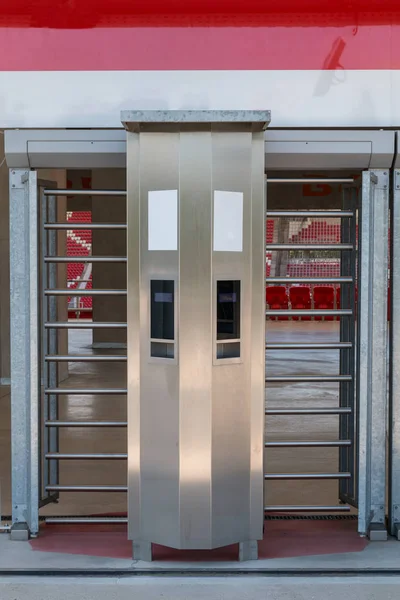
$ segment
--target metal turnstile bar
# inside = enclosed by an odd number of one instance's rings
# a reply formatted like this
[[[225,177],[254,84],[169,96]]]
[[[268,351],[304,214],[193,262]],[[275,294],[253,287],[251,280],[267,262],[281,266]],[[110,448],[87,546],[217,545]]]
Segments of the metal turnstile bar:
[[[127,296],[127,290],[109,289],[71,289],[65,288],[67,289],[47,289],[43,291],[46,296],[101,296]]]
[[[73,196],[71,195],[78,196],[126,196],[126,190],[99,190],[85,189],[81,190],[67,189],[47,189],[43,191],[45,196]]]
[[[280,244],[266,244],[266,252],[279,251],[342,251],[346,251],[354,249],[352,244]]]
[[[72,355],[48,355],[44,357],[46,362],[127,362],[127,355],[104,355],[100,356]]]
[[[266,343],[266,350],[330,350],[328,349],[335,350],[347,349],[352,348],[352,342],[340,342],[336,343]]]
[[[342,276],[340,277],[267,277],[265,281],[267,285],[274,284],[280,285],[293,284],[302,284],[304,283],[321,285],[319,284],[345,284],[353,282],[353,277]]]
[[[127,460],[127,453],[101,453],[83,454],[51,453],[47,453],[45,456],[46,459],[55,460]]]
[[[103,485],[105,486],[97,485],[90,486],[80,485],[75,486],[69,485],[65,486],[61,485],[50,485],[46,487],[46,491],[53,492],[127,492],[128,490],[127,486],[109,485]]]
[[[44,393],[48,395],[127,395],[127,388],[104,388],[92,389],[82,388],[84,389],[76,388],[49,388],[44,390]]]
[[[320,376],[307,375],[303,376],[268,376],[265,378],[265,382],[317,382],[325,383],[330,382],[335,382],[352,381],[352,375]]]
[[[286,211],[267,211],[266,216],[270,218],[276,218],[289,217],[294,218],[298,217],[307,218],[350,218],[354,216],[354,211],[314,211],[288,210]]]
[[[347,414],[351,414],[352,411],[350,407],[339,407],[337,408],[317,408],[279,409],[266,409],[265,412],[266,415],[332,415]]]
[[[58,257],[47,256],[43,259],[45,263],[78,263],[82,262],[87,263],[127,263],[127,257],[97,256],[88,255],[86,256],[56,256]]]
[[[93,223],[71,222],[64,223],[44,223],[44,230],[127,230],[127,224],[115,223]]]
[[[350,506],[341,505],[337,506],[314,506],[308,505],[302,506],[300,505],[294,506],[276,505],[264,506],[264,512],[347,512],[351,511]]]
[[[338,479],[347,479],[351,478],[351,474],[347,472],[348,473],[268,473],[264,474],[264,480],[298,480],[319,479],[323,480]]]
[[[283,447],[332,447],[351,446],[352,443],[351,440],[346,440],[324,441],[273,441],[264,443],[264,447],[276,447],[274,448]]]
[[[120,322],[93,322],[88,320],[87,322],[46,322],[44,325],[45,328],[52,329],[93,329],[97,328],[102,329],[111,329],[126,328],[128,323]],[[75,312],[79,312],[78,308]]]
[[[287,309],[279,309],[275,310],[271,309],[267,309],[265,314],[268,316],[328,316],[351,316],[353,313],[352,309],[328,309],[324,310],[314,309]]]
[[[354,183],[354,178],[291,178],[293,179],[287,178],[267,178],[266,181],[268,183],[282,183],[286,184],[297,183]]]
[[[127,427],[127,421],[45,421],[45,427],[56,427],[60,428],[79,427],[87,428],[94,427],[113,427],[122,428]]]
[[[53,524],[112,524],[124,524],[128,522],[128,517],[47,517],[45,520],[46,523]]]

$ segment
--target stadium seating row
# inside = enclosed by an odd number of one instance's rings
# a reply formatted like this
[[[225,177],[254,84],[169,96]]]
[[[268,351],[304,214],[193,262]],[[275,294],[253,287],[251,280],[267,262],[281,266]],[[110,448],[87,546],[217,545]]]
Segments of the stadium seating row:
[[[266,299],[267,309],[276,310],[309,310],[313,309],[320,310],[332,310],[340,308],[340,288],[332,286],[317,286],[294,285],[290,286],[266,286]],[[271,320],[313,320],[322,321],[335,320],[339,317],[329,316],[307,316],[301,317],[295,316],[291,317],[284,316],[280,317],[271,317]]]

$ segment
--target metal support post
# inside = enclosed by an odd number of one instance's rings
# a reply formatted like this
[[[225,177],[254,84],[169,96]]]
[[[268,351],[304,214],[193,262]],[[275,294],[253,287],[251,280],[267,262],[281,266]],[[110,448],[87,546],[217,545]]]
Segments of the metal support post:
[[[400,540],[400,315],[395,308],[400,302],[400,170],[396,169],[393,176],[393,190],[391,210],[391,250],[392,248],[390,275],[391,303],[390,319],[391,349],[390,355],[391,361],[390,380],[389,425],[389,519],[390,533]]]
[[[386,485],[386,417],[387,395],[387,311],[388,257],[388,215],[389,175],[386,169],[363,172],[361,212],[361,232],[359,262],[360,272],[359,280],[358,373],[359,446],[359,514],[358,529],[360,534],[369,536],[371,540],[383,540],[387,538],[385,519]]]
[[[43,323],[57,321],[58,314],[56,297],[44,295],[44,289],[53,289],[57,287],[57,264],[43,262],[46,256],[53,257],[57,255],[57,234],[55,230],[47,230],[42,226],[47,223],[56,223],[57,216],[56,196],[47,196],[42,188],[41,193],[41,221],[42,253],[41,296]],[[42,328],[42,354],[41,358],[45,388],[53,389],[58,387],[58,367],[56,362],[45,361],[45,355],[58,355],[58,332],[55,328],[47,329]],[[46,465],[43,471],[41,495],[45,492],[45,498],[41,498],[41,505],[56,500],[57,496],[52,496],[45,491],[48,485],[55,485],[59,483],[59,467],[58,462],[53,460]],[[43,450],[45,454],[58,452],[58,444],[59,432],[57,428],[48,427],[43,430]],[[43,415],[44,421],[52,420],[58,420],[58,397],[53,394],[45,396],[43,408]]]
[[[38,245],[37,173],[23,169],[11,169],[10,174],[10,287],[11,351],[11,429],[12,485],[12,519],[11,540],[25,540],[38,533],[39,477],[39,456],[38,439],[40,378],[39,359]]]
[[[340,403],[340,408],[348,408],[350,412],[343,412],[339,417],[339,440],[351,440],[350,445],[341,447],[339,451],[339,471],[344,472],[350,472],[352,476],[349,480],[340,480],[339,485],[339,496],[341,501],[355,506],[357,504],[356,497],[356,476],[355,453],[356,445],[354,421],[355,377],[355,322],[356,316],[355,303],[356,267],[356,188],[345,188],[343,192],[342,209],[351,212],[354,216],[341,220],[341,244],[347,243],[352,246],[352,250],[341,252],[341,277],[350,279],[352,283],[342,283],[340,287],[340,309],[351,309],[351,316],[343,316],[340,320],[340,340],[346,347],[340,349],[340,374],[350,374],[354,380],[350,382],[341,382],[339,387]]]

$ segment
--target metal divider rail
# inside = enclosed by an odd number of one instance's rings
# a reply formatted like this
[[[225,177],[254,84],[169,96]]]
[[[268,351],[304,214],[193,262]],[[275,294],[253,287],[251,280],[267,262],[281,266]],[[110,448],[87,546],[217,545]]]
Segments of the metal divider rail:
[[[340,342],[270,342],[267,335],[266,351],[338,350],[340,358],[340,372],[336,375],[265,375],[266,384],[311,382],[318,383],[335,382],[339,384],[339,406],[307,408],[266,408],[265,413],[266,417],[273,416],[338,416],[340,425],[338,440],[289,441],[265,441],[265,448],[320,448],[325,447],[338,448],[340,453],[339,472],[333,473],[275,473],[265,472],[265,480],[337,480],[339,487],[338,496],[343,504],[336,506],[290,505],[265,505],[265,513],[283,512],[288,513],[349,512],[351,504],[356,505],[354,484],[355,474],[354,456],[355,438],[354,424],[355,344],[355,295],[356,273],[356,212],[355,189],[345,188],[343,196],[343,210],[267,210],[266,218],[297,218],[340,219],[342,224],[341,229],[341,242],[337,244],[274,243],[266,245],[266,252],[297,251],[317,251],[322,252],[332,250],[342,253],[340,276],[330,277],[271,276],[266,278],[266,284],[282,285],[301,284],[339,285],[341,292],[341,308],[321,310],[310,309],[269,309],[267,304],[266,317],[321,317],[340,318]],[[305,183],[304,179],[267,179],[267,183]],[[352,183],[353,179],[331,179],[330,183]]]

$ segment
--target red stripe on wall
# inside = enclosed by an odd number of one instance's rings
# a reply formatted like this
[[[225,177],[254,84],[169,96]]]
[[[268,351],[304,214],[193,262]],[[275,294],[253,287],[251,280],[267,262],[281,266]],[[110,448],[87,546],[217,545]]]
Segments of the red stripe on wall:
[[[76,27],[81,27],[80,19],[91,21],[93,27],[108,18],[120,19],[121,23],[128,17],[143,15],[186,15],[201,14],[205,15],[226,14],[230,15],[245,14],[260,14],[265,15],[295,13],[310,13],[330,15],[331,18],[340,13],[353,15],[370,12],[375,12],[377,16],[400,10],[398,0],[0,0],[0,19],[15,25],[26,25],[35,22],[45,27],[63,18],[74,21]]]
[[[10,28],[0,29],[0,70],[6,71],[35,70],[222,70],[257,70],[370,69],[400,69],[400,25],[378,25],[380,26],[342,27],[230,27],[98,28],[86,30],[58,30],[35,28]]]

